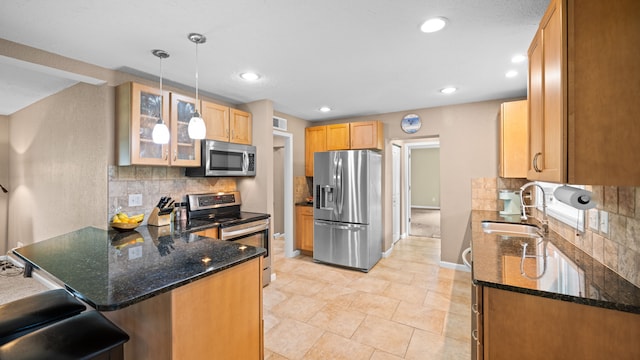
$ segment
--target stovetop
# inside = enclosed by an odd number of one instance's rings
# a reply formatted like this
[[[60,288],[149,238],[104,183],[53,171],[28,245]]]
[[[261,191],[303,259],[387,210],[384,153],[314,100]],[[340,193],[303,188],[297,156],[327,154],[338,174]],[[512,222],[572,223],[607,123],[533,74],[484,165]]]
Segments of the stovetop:
[[[184,229],[191,231],[197,230],[201,228],[208,228],[214,226],[224,228],[265,219],[270,218],[270,214],[249,212],[241,212],[232,216],[226,215],[222,217],[215,217],[210,219],[202,218],[194,218],[188,220]]]
[[[269,214],[240,211],[241,200],[239,192],[229,192],[227,193],[216,193],[196,194],[188,195],[188,222],[182,226],[185,230],[192,231],[216,226],[224,228],[269,218]]]

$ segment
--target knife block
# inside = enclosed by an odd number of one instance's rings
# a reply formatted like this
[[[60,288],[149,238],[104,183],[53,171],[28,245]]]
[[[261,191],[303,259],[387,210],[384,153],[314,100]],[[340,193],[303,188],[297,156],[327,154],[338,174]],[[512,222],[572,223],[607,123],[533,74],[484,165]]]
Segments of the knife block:
[[[171,213],[164,215],[159,215],[159,210],[156,206],[149,216],[148,222],[147,223],[148,225],[157,226],[163,226],[170,225],[171,223]]]

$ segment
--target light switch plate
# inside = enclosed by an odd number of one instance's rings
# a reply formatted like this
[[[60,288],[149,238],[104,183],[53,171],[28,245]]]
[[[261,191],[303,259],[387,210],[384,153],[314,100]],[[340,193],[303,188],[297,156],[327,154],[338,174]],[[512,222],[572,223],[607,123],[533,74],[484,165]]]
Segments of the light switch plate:
[[[129,198],[128,205],[129,207],[142,206],[142,194],[129,194]]]
[[[588,214],[589,228],[593,230],[598,231],[600,226],[599,219],[599,211],[596,209],[589,209]]]
[[[604,234],[608,234],[609,233],[609,229],[608,212],[604,211],[600,211],[599,215],[600,217],[600,232]]]

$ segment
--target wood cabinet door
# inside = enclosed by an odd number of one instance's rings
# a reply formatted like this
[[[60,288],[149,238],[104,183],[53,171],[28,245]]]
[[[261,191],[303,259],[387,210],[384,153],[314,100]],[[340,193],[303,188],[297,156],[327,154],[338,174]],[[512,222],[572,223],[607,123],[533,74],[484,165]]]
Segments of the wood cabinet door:
[[[563,11],[560,0],[554,0],[549,8],[547,21],[542,23],[543,69],[544,73],[543,78],[543,137],[544,141],[542,158],[543,168],[542,175],[539,179],[544,181],[565,182],[567,166],[566,160],[567,140],[565,108],[566,100],[566,88],[565,84],[566,72],[563,64],[566,56],[563,45],[565,36],[563,17]]]
[[[383,126],[381,122],[377,121],[369,121],[365,122],[354,122],[350,123],[350,135],[351,133],[350,146],[351,149],[375,149],[382,150],[384,145],[383,140]]]
[[[122,166],[129,165],[169,165],[169,145],[155,144],[152,139],[153,128],[161,117],[166,125],[170,128],[169,109],[169,93],[165,91],[161,93],[159,89],[130,82],[118,86],[116,91],[117,113],[117,130],[119,143],[118,150],[118,165]]]
[[[344,123],[342,124],[332,124],[326,126],[326,137],[327,149],[328,151],[335,150],[346,150],[350,149],[350,127],[348,123]]]
[[[171,165],[176,166],[195,167],[200,165],[201,152],[200,151],[200,140],[196,140],[189,138],[188,131],[188,124],[196,109],[196,102],[193,98],[173,93],[171,93],[171,105],[170,114],[171,124],[170,128],[171,137],[170,141],[171,149],[169,156]]]
[[[300,250],[308,252],[313,252],[313,207],[309,206],[296,206],[296,247]]]
[[[314,166],[314,153],[317,152],[327,151],[326,134],[326,126],[318,126],[314,127],[309,127],[305,129],[305,176],[313,176]]]
[[[501,105],[500,119],[499,146],[499,176],[505,178],[526,178],[528,165],[528,131],[527,100],[506,102]]]
[[[202,108],[201,113],[206,126],[206,139],[211,140],[223,141],[228,142],[230,137],[229,124],[230,115],[229,112],[229,107],[220,105],[206,101],[202,101]]]
[[[250,113],[235,109],[230,109],[230,134],[229,141],[235,143],[252,145],[252,116]]]
[[[527,178],[534,180],[538,178],[539,174],[542,170],[543,141],[543,62],[541,40],[541,32],[538,31],[531,44],[528,52],[529,62],[529,70],[528,93],[529,97],[528,104],[529,123],[528,128],[528,141],[529,145],[527,169]]]

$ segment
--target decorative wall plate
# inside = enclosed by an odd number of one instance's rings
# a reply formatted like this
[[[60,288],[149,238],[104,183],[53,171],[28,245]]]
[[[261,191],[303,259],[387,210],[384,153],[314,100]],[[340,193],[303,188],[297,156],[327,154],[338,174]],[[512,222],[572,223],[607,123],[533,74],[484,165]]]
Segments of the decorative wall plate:
[[[401,127],[404,132],[410,134],[412,134],[418,131],[421,127],[421,121],[420,117],[416,114],[408,114],[403,117],[403,118],[401,122]]]

